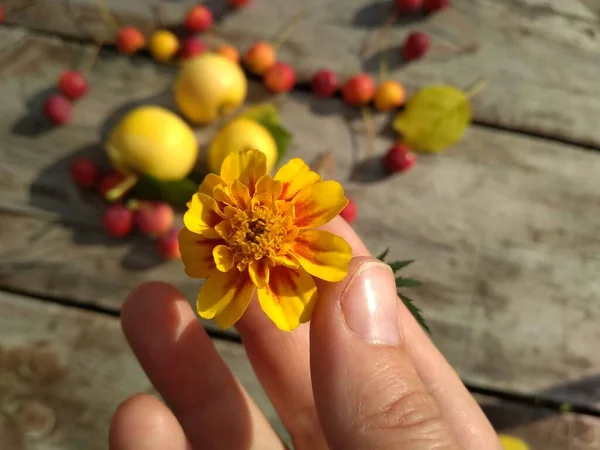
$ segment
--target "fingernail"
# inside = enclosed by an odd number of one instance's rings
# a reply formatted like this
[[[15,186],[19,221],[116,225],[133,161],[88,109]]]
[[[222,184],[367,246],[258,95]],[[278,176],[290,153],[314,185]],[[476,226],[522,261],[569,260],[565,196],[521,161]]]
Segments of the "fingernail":
[[[394,276],[388,265],[379,262],[373,261],[364,263],[355,273],[352,277],[340,300],[342,313],[349,328],[365,341],[372,343],[379,343],[397,345],[400,341],[400,331],[397,310],[397,294]]]

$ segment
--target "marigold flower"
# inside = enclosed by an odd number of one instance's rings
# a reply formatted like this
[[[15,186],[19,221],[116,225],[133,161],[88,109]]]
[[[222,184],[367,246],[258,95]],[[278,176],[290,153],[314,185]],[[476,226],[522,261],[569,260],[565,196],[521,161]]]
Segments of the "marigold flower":
[[[221,328],[227,328],[235,324],[243,314],[255,293],[264,312],[281,330],[290,331],[310,319],[317,297],[317,288],[313,277],[332,282],[342,280],[347,274],[352,252],[348,242],[335,234],[314,228],[321,226],[333,219],[348,203],[342,185],[335,181],[324,181],[299,158],[293,159],[279,169],[274,178],[267,174],[265,155],[256,149],[229,154],[222,164],[220,176],[208,174],[188,204],[188,209],[184,216],[184,227],[179,234],[180,250],[187,276],[207,279],[197,297],[197,309],[200,316],[207,319],[214,319]]]

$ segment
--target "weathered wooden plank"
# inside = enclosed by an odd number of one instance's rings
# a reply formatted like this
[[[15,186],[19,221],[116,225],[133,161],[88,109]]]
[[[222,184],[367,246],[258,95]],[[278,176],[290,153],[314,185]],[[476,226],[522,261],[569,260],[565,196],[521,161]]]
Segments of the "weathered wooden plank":
[[[600,419],[594,417],[571,413],[561,413],[553,410],[510,402],[492,397],[482,396],[475,397],[490,420],[497,432],[522,439],[529,446],[530,450],[590,450],[600,448]]]
[[[391,50],[389,56],[393,77],[403,82],[412,91],[427,83],[447,82],[466,87],[481,75],[487,77],[490,83],[484,94],[474,99],[475,118],[481,122],[594,146],[600,146],[600,132],[594,119],[600,115],[599,89],[596,74],[600,59],[600,29],[597,3],[566,0],[548,2],[503,0],[453,0],[460,17],[450,10],[428,19],[403,20],[388,35]],[[370,55],[360,57],[365,39],[371,40],[376,28],[385,21],[391,2],[364,0],[309,0],[301,4],[309,13],[279,51],[280,59],[294,64],[300,81],[307,81],[316,70],[326,66],[337,71],[344,77],[363,69],[377,73],[380,59],[376,44]],[[115,27],[100,14],[97,0],[46,1],[8,0],[6,8],[16,10],[7,16],[7,22],[74,37],[114,40]],[[220,18],[219,35],[245,51],[255,40],[273,38],[284,23],[297,14],[301,6],[294,0],[278,1],[255,0],[250,7],[232,13],[222,1],[206,2]],[[159,23],[151,3],[144,0],[127,1],[107,0],[107,5],[121,24],[134,23],[148,35]],[[434,51],[425,60],[407,65],[401,62],[399,48],[409,31],[417,28],[426,30],[433,35]],[[180,23],[190,5],[182,2],[162,2],[162,12],[168,23]],[[462,50],[476,41],[479,45],[479,51],[449,55],[442,47]]]
[[[406,272],[423,279],[426,285],[413,293],[432,325],[436,343],[465,379],[485,385],[532,394],[543,392],[553,399],[599,406],[600,393],[584,380],[598,373],[600,358],[592,344],[598,336],[599,305],[597,272],[600,267],[599,215],[595,212],[600,194],[598,155],[578,148],[473,126],[460,144],[446,154],[421,158],[416,168],[406,175],[384,178],[377,160],[372,160],[361,173],[368,176],[360,181],[352,180],[353,166],[366,148],[362,124],[356,112],[344,107],[339,100],[316,100],[302,93],[279,99],[283,121],[296,137],[289,154],[311,160],[323,151],[332,150],[337,163],[335,176],[344,182],[362,211],[355,227],[374,253],[391,246],[393,257],[418,259]],[[72,125],[44,130],[39,114],[40,97],[35,95],[52,84],[64,64],[79,53],[79,48],[44,38],[33,38],[15,30],[5,31],[20,43],[5,53],[7,63],[0,65],[0,93],[3,99],[0,121],[0,161],[3,211],[22,211],[21,215],[4,212],[0,218],[0,286],[35,295],[63,297],[78,302],[117,309],[129,291],[142,280],[157,279],[174,282],[192,302],[200,283],[184,277],[180,263],[158,264],[148,243],[140,238],[123,242],[106,238],[98,223],[99,206],[76,192],[68,180],[67,167],[73,156],[81,152],[97,153],[101,133],[132,103],[143,101],[168,105],[171,99],[166,93],[174,72],[143,61],[103,55],[91,76],[92,92],[78,103]],[[376,127],[382,134],[375,141],[375,152],[380,155],[391,142],[385,117],[376,117]],[[215,130],[215,126],[197,130],[204,149]],[[269,98],[262,88],[252,83],[252,100]],[[62,219],[54,224],[46,214],[58,214]]]
[[[0,292],[0,406],[0,446],[3,450],[106,449],[108,429],[112,415],[118,404],[130,395],[139,392],[156,393],[135,359],[122,333],[118,319],[104,315],[37,301],[29,298]],[[254,374],[241,345],[216,340],[214,345],[230,368],[277,429],[283,430],[272,407]]]

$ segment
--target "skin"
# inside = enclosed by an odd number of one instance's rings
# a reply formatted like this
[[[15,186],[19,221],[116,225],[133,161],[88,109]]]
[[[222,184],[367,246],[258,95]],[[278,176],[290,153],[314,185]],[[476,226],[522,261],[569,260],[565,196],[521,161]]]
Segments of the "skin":
[[[358,298],[356,292],[365,292],[382,304],[394,296],[392,272],[374,259],[349,225],[339,217],[323,228],[341,235],[353,248],[354,255],[348,276],[340,283],[319,283],[319,299],[312,320],[289,334],[277,330],[254,301],[236,326],[257,376],[287,429],[296,449],[378,449],[429,450],[438,449],[501,450],[496,434],[479,407],[450,366],[401,302],[389,302],[397,306],[398,340],[391,344],[366,341],[351,327],[345,307],[349,297]],[[111,450],[179,450],[223,448],[277,450],[286,448],[257,407],[221,359],[187,301],[169,283],[144,283],[130,294],[122,308],[122,326],[129,343],[139,361],[166,404],[148,394],[138,394],[124,401],[116,411],[111,424],[109,440]]]

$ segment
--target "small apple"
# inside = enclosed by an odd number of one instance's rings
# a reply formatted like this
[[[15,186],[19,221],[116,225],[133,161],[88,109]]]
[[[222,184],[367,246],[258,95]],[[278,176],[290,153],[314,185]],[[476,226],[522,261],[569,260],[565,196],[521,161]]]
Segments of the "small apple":
[[[167,30],[158,30],[153,33],[149,42],[149,50],[154,59],[159,62],[167,62],[175,56],[179,49],[179,42],[176,36],[171,32]]]
[[[296,78],[294,70],[288,64],[282,63],[277,63],[267,71],[264,80],[265,84],[270,91],[277,93],[290,91],[294,87]]]
[[[398,82],[391,80],[387,80],[380,84],[375,94],[374,103],[378,111],[387,111],[395,109],[401,106],[405,102],[406,96],[404,87]]]
[[[208,30],[212,26],[213,22],[213,17],[212,13],[206,6],[202,5],[197,5],[192,8],[188,13],[185,19],[184,26],[186,30],[190,33],[194,33],[201,32]]]
[[[229,59],[237,64],[239,64],[240,60],[240,56],[238,50],[234,47],[230,45],[226,45],[224,44],[217,47],[216,52],[216,53],[221,55]]]
[[[181,45],[180,54],[179,54],[181,59],[187,59],[197,55],[199,55],[207,51],[207,48],[203,41],[195,37],[191,36],[183,40]]]
[[[344,85],[342,89],[342,95],[347,104],[354,106],[365,106],[372,100],[375,94],[375,84],[370,76],[364,73],[359,73],[350,78]]]
[[[133,54],[142,49],[145,45],[145,39],[142,33],[136,28],[132,26],[126,26],[120,30],[117,37],[116,44],[118,51],[125,54]]]
[[[271,44],[261,41],[253,45],[246,53],[244,57],[244,62],[249,71],[257,75],[264,75],[276,62],[276,53],[274,48]]]

